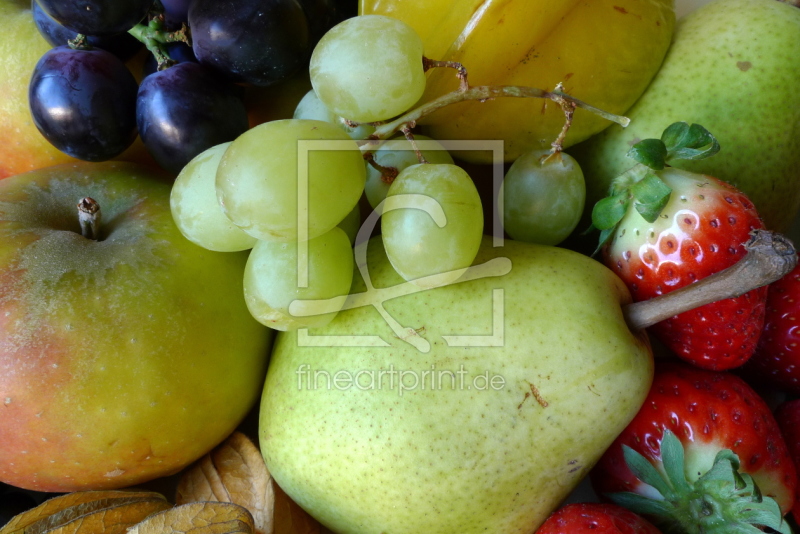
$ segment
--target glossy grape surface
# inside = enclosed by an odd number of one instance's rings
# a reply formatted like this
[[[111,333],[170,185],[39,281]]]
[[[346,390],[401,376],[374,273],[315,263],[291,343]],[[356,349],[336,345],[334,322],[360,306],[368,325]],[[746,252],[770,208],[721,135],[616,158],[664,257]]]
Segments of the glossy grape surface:
[[[372,122],[386,120],[402,113],[415,104],[425,90],[425,77],[422,64],[423,50],[422,40],[410,26],[396,19],[378,15],[353,17],[338,24],[325,34],[313,51],[310,63],[310,73],[312,85],[320,100],[335,114],[357,122]]]
[[[190,6],[188,16],[192,34],[194,52],[199,61],[234,81],[245,82],[259,86],[267,86],[287,78],[299,70],[307,60],[309,48],[308,22],[301,6],[296,0],[240,0],[234,5],[216,0],[194,0]]]
[[[584,177],[579,165],[572,157],[565,153],[552,158],[543,160],[551,153],[547,150],[537,150],[525,154],[516,160],[506,173],[499,195],[499,206],[503,216],[505,230],[513,239],[534,243],[549,245],[556,245],[569,236],[580,220],[584,207],[586,192]]]
[[[231,141],[248,129],[247,111],[236,87],[225,80],[221,80],[210,71],[196,63],[184,62],[150,75],[141,82],[136,105],[136,118],[140,136],[148,150],[163,168],[176,174],[193,158],[205,150],[221,143]]]
[[[78,33],[63,26],[50,16],[42,9],[37,0],[32,0],[32,6],[33,20],[42,36],[54,47],[66,45],[68,41],[76,38]],[[90,46],[100,48],[110,52],[124,61],[128,60],[142,48],[143,44],[129,33],[125,32],[119,34],[104,36],[87,36],[87,41]]]
[[[340,129],[329,123],[320,121],[289,119],[264,123],[249,130],[234,141],[224,155],[218,170],[216,180],[217,193],[226,215],[238,226],[254,237],[272,241],[289,241],[298,239],[298,191],[308,206],[307,218],[301,218],[310,238],[323,234],[339,224],[356,205],[363,192],[366,173],[360,151],[355,142]],[[303,185],[298,168],[298,153],[301,140],[335,141],[336,146],[330,143],[307,145],[307,186]]]
[[[249,249],[255,245],[256,239],[235,226],[225,215],[217,199],[215,184],[216,171],[222,156],[230,143],[223,143],[206,150],[191,160],[178,175],[171,190],[170,205],[172,214],[178,228],[185,237],[196,244],[210,250],[224,252],[229,252]]]
[[[319,327],[329,323],[343,306],[343,299],[329,311],[313,304],[307,308],[314,315],[306,316],[296,316],[290,313],[290,306],[294,300],[321,300],[348,295],[352,281],[354,261],[349,241],[343,230],[337,227],[307,242],[307,255],[302,263],[307,271],[307,287],[300,287],[298,276],[298,242],[283,243],[259,241],[250,253],[244,273],[244,291],[246,303],[252,315],[261,323],[278,330],[292,330],[303,327]],[[318,310],[328,313],[313,313]]]
[[[458,166],[446,164],[418,164],[406,168],[392,183],[385,202],[381,225],[384,246],[391,264],[403,278],[424,287],[434,287],[455,281],[474,260],[479,248],[483,230],[483,212],[479,195],[469,175]],[[414,195],[403,208],[393,209],[405,195]],[[442,209],[437,214],[436,204]],[[422,277],[432,277],[425,280],[418,280]]]
[[[384,167],[395,168],[399,172],[410,166],[420,163],[418,158],[410,142],[403,137],[386,141],[373,154],[374,161]],[[367,163],[367,180],[365,186],[365,192],[370,205],[374,208],[385,199],[391,184],[382,177],[382,173],[371,165]],[[453,164],[453,159],[440,143],[426,136],[420,135],[415,135],[415,139],[424,157],[429,163],[440,164]]]
[[[29,86],[29,102],[34,123],[44,137],[61,151],[76,158],[91,161],[103,161],[119,155],[132,143],[136,136],[136,103],[137,85],[135,79],[123,63],[115,56],[101,49],[85,50],[75,50],[63,46],[52,49],[44,54],[35,67]]]
[[[76,32],[88,35],[112,35],[128,31],[143,19],[152,5],[154,0],[86,0],[76,1],[54,0],[38,0],[43,10],[62,25]]]

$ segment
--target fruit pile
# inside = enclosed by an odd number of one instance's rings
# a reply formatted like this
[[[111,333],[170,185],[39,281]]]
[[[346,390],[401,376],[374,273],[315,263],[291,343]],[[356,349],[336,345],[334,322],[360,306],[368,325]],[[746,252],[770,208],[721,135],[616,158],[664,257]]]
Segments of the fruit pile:
[[[784,233],[800,212],[800,108],[788,104],[800,96],[800,8],[779,0],[715,0],[677,21],[672,1],[611,0],[510,3],[362,0],[358,12],[329,0],[146,0],[65,2],[34,0],[22,9],[0,51],[12,51],[32,35],[37,42],[0,66],[26,109],[26,125],[0,106],[0,125],[15,137],[1,151],[0,212],[0,488],[1,534],[32,530],[105,534],[201,530],[242,533],[493,532],[793,532],[800,521],[800,368],[795,327],[800,291],[798,255]],[[16,13],[16,0],[0,0],[0,15]],[[607,37],[587,39],[600,24]]]

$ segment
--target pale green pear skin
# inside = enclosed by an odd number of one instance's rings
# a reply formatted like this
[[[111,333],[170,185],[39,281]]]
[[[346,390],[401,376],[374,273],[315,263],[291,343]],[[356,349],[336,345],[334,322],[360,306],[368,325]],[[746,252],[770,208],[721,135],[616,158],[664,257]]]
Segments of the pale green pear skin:
[[[580,162],[586,176],[588,211],[598,199],[606,196],[611,179],[636,163],[625,155],[634,143],[644,138],[659,138],[666,127],[677,121],[701,124],[717,137],[722,149],[715,156],[699,161],[676,161],[672,164],[679,168],[711,175],[733,184],[753,201],[768,229],[785,232],[800,207],[800,55],[800,8],[774,0],[717,0],[680,19],[670,48],[660,70],[646,91],[626,114],[632,121],[626,129],[614,124],[569,152]]]
[[[259,444],[271,474],[288,495],[335,533],[494,534],[533,532],[574,488],[641,407],[652,380],[652,353],[645,333],[629,331],[620,308],[631,299],[623,283],[598,261],[564,249],[509,241],[497,248],[485,239],[474,266],[496,257],[510,258],[513,268],[503,276],[479,279],[406,295],[384,303],[389,315],[432,343],[428,354],[399,339],[372,306],[343,311],[327,327],[308,331],[308,336],[380,335],[391,347],[364,348],[299,346],[297,331],[278,334],[260,407]],[[447,347],[443,335],[498,335],[493,328],[493,290],[502,295],[502,342],[493,347]],[[375,288],[394,287],[404,281],[393,271],[377,238],[369,246],[368,266]],[[448,377],[401,392],[398,382],[376,373],[391,370],[413,372],[422,385],[425,371],[465,371],[463,383]],[[323,373],[350,373],[359,385],[344,389],[325,379]],[[356,273],[352,294],[364,291],[363,279]],[[404,384],[414,386],[412,375],[405,375]]]

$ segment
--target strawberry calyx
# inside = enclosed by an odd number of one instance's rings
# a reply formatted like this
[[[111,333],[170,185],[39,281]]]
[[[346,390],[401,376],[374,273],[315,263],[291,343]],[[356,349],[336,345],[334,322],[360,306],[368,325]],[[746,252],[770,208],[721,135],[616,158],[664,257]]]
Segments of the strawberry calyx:
[[[611,181],[609,195],[596,203],[592,211],[592,223],[587,233],[595,229],[600,231],[599,243],[595,253],[611,238],[616,227],[625,215],[632,203],[635,210],[650,224],[656,220],[668,202],[672,191],[656,173],[668,166],[670,161],[704,159],[717,153],[721,147],[715,137],[701,125],[676,122],[666,128],[659,139],[645,139],[632,146],[627,155],[638,163]]]
[[[659,496],[649,497],[633,492],[623,492],[606,494],[610,500],[634,512],[649,517],[664,533],[701,534],[760,534],[763,526],[785,534],[791,534],[791,528],[783,519],[779,505],[772,497],[762,495],[750,474],[740,471],[739,457],[729,449],[720,450],[717,454],[712,467],[698,479],[692,482],[686,476],[684,449],[679,439],[670,430],[665,430],[661,443],[661,471],[640,453],[623,444],[624,459],[630,470],[639,480],[653,488]]]

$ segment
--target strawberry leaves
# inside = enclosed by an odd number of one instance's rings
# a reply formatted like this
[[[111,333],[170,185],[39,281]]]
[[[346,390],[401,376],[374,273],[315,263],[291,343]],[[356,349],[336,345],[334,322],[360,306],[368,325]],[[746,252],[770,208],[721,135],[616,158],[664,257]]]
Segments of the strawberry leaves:
[[[758,527],[767,527],[785,534],[792,532],[783,519],[779,505],[771,497],[763,496],[751,476],[739,470],[740,464],[738,456],[729,449],[722,449],[716,455],[713,466],[695,482],[691,482],[686,478],[684,449],[679,439],[670,430],[665,430],[661,442],[661,461],[663,472],[656,467],[640,453],[625,445],[622,450],[625,461],[634,476],[658,492],[659,497],[648,497],[634,492],[620,492],[606,495],[614,502],[637,513],[652,517],[654,523],[666,532],[680,532],[688,534],[717,533],[758,534],[763,531]]]
[[[670,161],[681,160],[697,160],[709,157],[717,153],[720,147],[715,137],[701,125],[676,122],[666,128],[659,139],[647,139],[637,142],[626,155],[636,161],[636,165],[615,179],[612,183],[609,196],[596,203],[592,211],[592,224],[588,231],[596,229],[601,231],[598,250],[610,239],[616,226],[626,214],[631,203],[635,209],[647,222],[651,223],[656,220],[670,199],[671,190],[656,173],[668,165]]]

